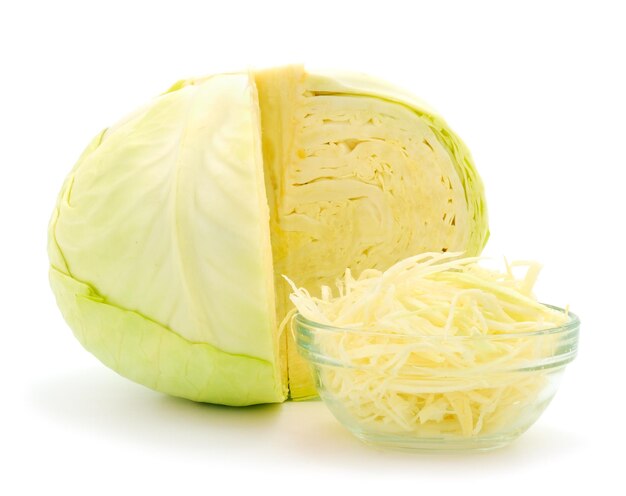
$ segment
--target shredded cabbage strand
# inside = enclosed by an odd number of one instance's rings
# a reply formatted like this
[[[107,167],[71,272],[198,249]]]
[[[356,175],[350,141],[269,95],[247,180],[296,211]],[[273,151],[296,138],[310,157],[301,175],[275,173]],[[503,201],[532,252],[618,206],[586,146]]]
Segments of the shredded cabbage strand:
[[[550,334],[527,334],[563,325],[568,319],[567,314],[539,303],[531,292],[541,267],[537,262],[520,261],[506,264],[506,271],[492,270],[480,265],[478,258],[463,258],[461,253],[426,253],[403,260],[385,271],[365,270],[356,279],[348,268],[337,282],[337,296],[327,285],[321,288],[320,297],[315,297],[286,278],[293,290],[290,297],[297,310],[308,320],[335,327],[349,328],[345,333],[320,329],[314,337],[316,349],[339,366],[318,367],[319,380],[334,404],[361,424],[375,424],[376,429],[392,433],[407,432],[428,436],[472,436],[497,432],[501,429],[524,425],[525,414],[531,415],[548,382],[548,371],[535,367],[539,361],[554,354],[557,338]],[[525,269],[524,277],[518,278],[514,273],[518,268]]]

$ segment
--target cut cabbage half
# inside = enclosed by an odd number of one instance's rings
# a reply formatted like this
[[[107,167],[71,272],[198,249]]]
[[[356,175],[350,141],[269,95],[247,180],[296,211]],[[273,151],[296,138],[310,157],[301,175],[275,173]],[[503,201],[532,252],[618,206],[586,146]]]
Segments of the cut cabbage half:
[[[279,332],[279,324],[291,308],[288,285],[279,275],[289,274],[311,291],[333,281],[345,270],[385,269],[407,256],[427,251],[462,251],[471,255],[480,253],[488,235],[482,185],[465,146],[438,116],[421,103],[386,84],[363,76],[309,73],[296,66],[256,72],[225,74],[179,82],[157,99],[95,138],[65,181],[49,227],[50,280],[61,311],[83,346],[120,374],[159,391],[199,401],[238,405],[283,401],[288,395],[297,399],[316,395],[310,371],[297,353],[290,334]]]

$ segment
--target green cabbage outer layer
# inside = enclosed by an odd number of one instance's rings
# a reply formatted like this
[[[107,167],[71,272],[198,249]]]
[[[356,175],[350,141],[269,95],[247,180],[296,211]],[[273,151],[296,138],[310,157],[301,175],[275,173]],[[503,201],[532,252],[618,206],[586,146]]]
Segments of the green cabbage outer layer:
[[[253,87],[245,73],[215,76],[164,94],[153,103],[93,140],[64,184],[49,229],[50,283],[65,318],[84,347],[117,372],[155,390],[200,401],[239,405],[285,400],[274,334],[275,324],[269,221],[262,167],[259,121]]]

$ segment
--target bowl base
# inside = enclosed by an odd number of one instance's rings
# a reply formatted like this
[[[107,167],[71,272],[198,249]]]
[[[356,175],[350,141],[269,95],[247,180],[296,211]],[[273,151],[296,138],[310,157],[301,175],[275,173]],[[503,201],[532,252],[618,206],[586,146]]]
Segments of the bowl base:
[[[523,432],[518,432],[489,436],[462,438],[445,438],[441,437],[410,439],[405,436],[379,435],[358,431],[351,431],[358,439],[368,445],[402,451],[421,452],[449,452],[488,451],[493,450],[507,446],[518,438]]]

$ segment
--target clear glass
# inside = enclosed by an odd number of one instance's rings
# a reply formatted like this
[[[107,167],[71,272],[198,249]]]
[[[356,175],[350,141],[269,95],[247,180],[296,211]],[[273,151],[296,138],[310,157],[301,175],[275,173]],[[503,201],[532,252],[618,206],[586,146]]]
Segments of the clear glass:
[[[408,450],[487,450],[507,445],[528,429],[540,416],[554,396],[565,367],[576,356],[580,323],[577,316],[569,312],[567,322],[563,326],[540,331],[479,336],[414,336],[364,331],[357,329],[333,327],[309,321],[298,313],[293,321],[299,351],[312,366],[318,393],[335,417],[358,438],[367,443]]]

